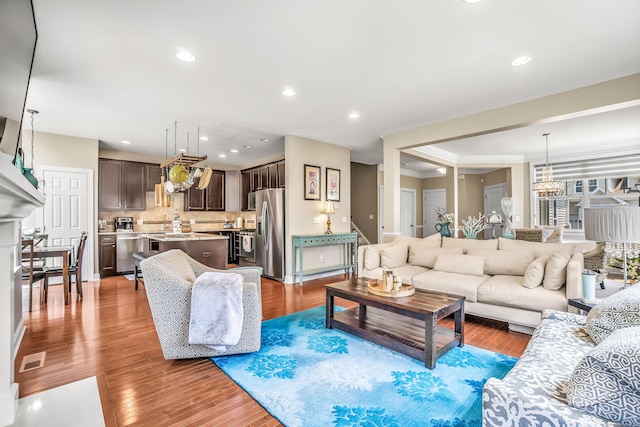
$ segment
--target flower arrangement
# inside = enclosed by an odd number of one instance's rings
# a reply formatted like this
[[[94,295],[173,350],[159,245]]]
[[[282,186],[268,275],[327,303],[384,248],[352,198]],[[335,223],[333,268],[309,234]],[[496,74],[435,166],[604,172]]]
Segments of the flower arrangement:
[[[454,218],[454,217],[453,213],[448,213],[445,208],[439,207],[435,209],[437,210],[436,211],[438,222],[442,223],[449,222],[453,222]]]
[[[462,219],[462,227],[460,228],[466,238],[477,238],[477,234],[481,231],[490,227],[490,225],[485,220],[485,216],[479,212],[479,216],[477,217],[468,216],[467,220]]]

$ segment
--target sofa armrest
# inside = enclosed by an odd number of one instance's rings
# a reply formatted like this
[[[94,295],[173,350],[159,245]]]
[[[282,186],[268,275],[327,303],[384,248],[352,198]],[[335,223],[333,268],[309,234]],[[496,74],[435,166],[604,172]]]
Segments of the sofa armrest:
[[[567,266],[566,295],[567,300],[571,298],[582,298],[582,273],[584,266],[584,259],[582,253],[575,251]]]
[[[362,275],[364,271],[364,261],[365,253],[366,249],[371,245],[362,245],[358,246],[358,259],[357,272],[359,277],[362,277]]]

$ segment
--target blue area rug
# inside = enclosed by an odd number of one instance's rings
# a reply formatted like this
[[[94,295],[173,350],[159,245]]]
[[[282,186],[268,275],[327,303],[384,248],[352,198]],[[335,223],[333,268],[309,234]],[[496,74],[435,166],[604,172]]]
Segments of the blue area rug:
[[[323,306],[263,322],[262,331],[262,346],[260,351],[252,354],[217,357],[211,358],[219,367],[283,424],[289,427],[306,426],[419,426],[456,427],[481,426],[481,392],[484,384],[489,377],[503,378],[516,362],[515,358],[468,346],[455,348],[440,358],[434,370],[429,370],[419,361],[334,329],[325,329],[325,311]]]

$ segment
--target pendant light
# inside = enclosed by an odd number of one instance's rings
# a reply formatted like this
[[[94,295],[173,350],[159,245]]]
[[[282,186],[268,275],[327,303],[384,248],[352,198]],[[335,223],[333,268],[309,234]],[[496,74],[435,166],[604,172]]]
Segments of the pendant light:
[[[24,168],[23,174],[37,190],[40,183],[40,191],[44,196],[44,180],[40,180],[35,177],[34,164],[34,141],[35,137],[34,122],[34,116],[39,113],[39,111],[31,109],[26,110],[30,114],[31,136],[30,146],[31,154],[31,168]]]
[[[564,184],[553,179],[553,174],[552,167],[549,162],[548,149],[548,140],[549,132],[542,135],[545,137],[546,145],[546,163],[542,170],[542,177],[541,181],[538,181],[533,184],[533,189],[537,194],[538,197],[547,197],[562,196],[564,189]]]

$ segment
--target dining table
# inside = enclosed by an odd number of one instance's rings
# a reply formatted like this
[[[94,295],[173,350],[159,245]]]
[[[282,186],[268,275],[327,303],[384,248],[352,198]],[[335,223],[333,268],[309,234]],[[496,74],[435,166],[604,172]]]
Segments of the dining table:
[[[59,246],[33,247],[33,258],[62,258],[62,271],[65,305],[69,304],[70,283],[68,271],[70,260],[73,254],[74,246],[70,245],[63,245]],[[23,260],[27,259],[30,256],[28,251],[23,251],[22,256]]]

